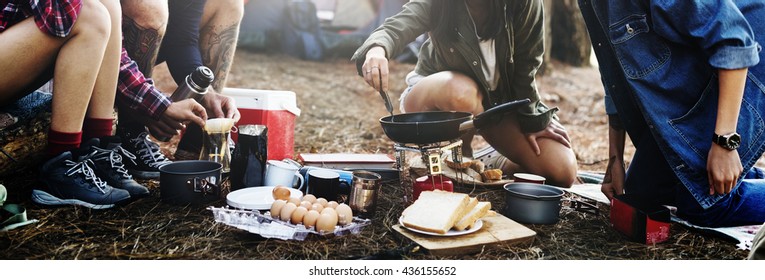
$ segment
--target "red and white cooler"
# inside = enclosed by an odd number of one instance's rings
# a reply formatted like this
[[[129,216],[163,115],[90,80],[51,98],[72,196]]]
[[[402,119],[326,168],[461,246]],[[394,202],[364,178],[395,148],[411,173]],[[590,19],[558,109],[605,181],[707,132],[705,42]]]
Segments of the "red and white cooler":
[[[289,91],[263,90],[235,88],[225,88],[223,94],[234,98],[241,115],[241,119],[236,125],[258,124],[267,126],[267,138],[268,140],[267,159],[282,160],[286,158],[292,159],[294,155],[294,133],[296,118],[301,114],[301,110],[297,107],[296,100],[296,93]],[[236,141],[236,133],[232,133],[232,139]]]

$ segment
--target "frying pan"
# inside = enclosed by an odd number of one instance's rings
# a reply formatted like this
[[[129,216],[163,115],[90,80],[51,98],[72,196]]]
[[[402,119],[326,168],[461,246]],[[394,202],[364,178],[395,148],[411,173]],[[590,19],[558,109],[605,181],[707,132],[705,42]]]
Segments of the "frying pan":
[[[392,140],[399,143],[422,144],[428,144],[451,140],[459,138],[465,131],[474,127],[480,128],[493,121],[496,121],[496,117],[515,111],[519,107],[530,103],[530,99],[522,99],[503,104],[492,108],[474,117],[471,113],[465,112],[452,112],[441,111],[423,112],[400,114],[383,117],[380,120],[383,130],[388,137]]]

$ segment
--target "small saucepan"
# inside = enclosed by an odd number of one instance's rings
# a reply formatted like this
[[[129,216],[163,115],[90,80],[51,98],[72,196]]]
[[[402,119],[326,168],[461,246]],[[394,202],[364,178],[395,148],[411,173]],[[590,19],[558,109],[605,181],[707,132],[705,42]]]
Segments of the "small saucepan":
[[[380,118],[380,122],[385,133],[391,140],[399,143],[422,144],[428,144],[457,139],[465,132],[473,127],[480,128],[490,123],[499,116],[516,111],[518,107],[529,103],[530,99],[523,99],[502,104],[485,111],[474,118],[472,114],[467,112],[441,111],[421,112],[392,115]]]
[[[561,205],[561,199],[564,193],[562,190],[548,185],[527,183],[508,183],[503,186],[506,192],[505,205],[501,213],[516,222],[530,224],[554,224],[558,222]]]
[[[191,160],[187,161],[178,161],[163,166],[159,168],[160,174],[160,196],[162,201],[170,204],[181,205],[201,205],[219,200],[221,189],[219,185],[221,181],[221,176],[222,164],[216,162],[201,160]]]

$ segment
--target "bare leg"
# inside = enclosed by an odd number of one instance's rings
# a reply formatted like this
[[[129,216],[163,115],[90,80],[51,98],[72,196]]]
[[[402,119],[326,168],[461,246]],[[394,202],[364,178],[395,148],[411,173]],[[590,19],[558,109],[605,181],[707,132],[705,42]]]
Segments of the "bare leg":
[[[151,77],[159,49],[166,30],[169,13],[167,0],[121,0],[123,15],[123,30],[124,34],[125,48],[130,56],[138,65],[141,72],[147,77]],[[217,2],[217,0],[213,0],[210,2]]]
[[[122,19],[121,10],[118,0],[100,0],[109,13],[111,25],[109,38],[107,44],[104,56],[96,81],[92,97],[89,106],[87,115],[92,118],[103,119],[110,119],[114,118],[114,103],[116,96],[116,90],[119,71],[122,44],[121,19]]]
[[[534,153],[529,143],[522,132],[516,119],[512,118],[504,118],[502,122],[496,125],[480,129],[480,133],[486,140],[494,148],[513,162],[518,164],[521,170],[502,170],[507,173],[518,171],[528,172],[542,176],[547,179],[547,184],[563,187],[570,187],[576,179],[577,167],[577,163],[573,150],[554,140],[546,138],[541,138],[537,139],[541,152],[539,156]]]
[[[225,85],[234,57],[239,32],[239,28],[244,9],[242,0],[217,0],[206,2],[200,28],[200,48],[202,55],[203,63],[214,71],[215,79],[212,86],[216,92],[221,92]]]
[[[430,75],[416,84],[404,101],[404,109],[408,112],[435,111],[456,111],[469,112],[475,115],[483,113],[482,96],[477,84],[470,78],[461,73],[446,71]],[[462,152],[464,156],[472,157],[473,153],[471,146],[474,134],[472,131],[462,136]]]
[[[24,87],[51,65],[55,63],[54,82],[54,92],[52,106],[51,129],[62,132],[81,132],[83,120],[94,88],[96,77],[102,61],[109,35],[110,23],[107,12],[100,2],[87,0],[83,2],[83,7],[70,35],[65,38],[56,38],[40,32],[31,18],[13,26],[0,34],[0,48],[4,50],[0,56],[0,69],[15,69],[0,75],[1,98],[15,98]]]

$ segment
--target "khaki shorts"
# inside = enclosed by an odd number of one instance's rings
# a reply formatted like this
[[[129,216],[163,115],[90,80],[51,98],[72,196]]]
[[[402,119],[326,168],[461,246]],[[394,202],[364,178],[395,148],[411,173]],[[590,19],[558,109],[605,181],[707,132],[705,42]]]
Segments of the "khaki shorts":
[[[411,72],[407,74],[405,80],[407,84],[407,88],[404,90],[400,96],[399,101],[399,108],[401,113],[406,113],[405,109],[404,108],[404,101],[405,99],[409,94],[414,86],[421,80],[427,76],[425,76],[421,75],[414,72],[416,71],[411,71]]]

